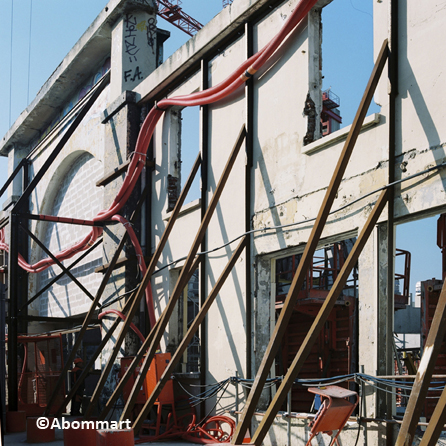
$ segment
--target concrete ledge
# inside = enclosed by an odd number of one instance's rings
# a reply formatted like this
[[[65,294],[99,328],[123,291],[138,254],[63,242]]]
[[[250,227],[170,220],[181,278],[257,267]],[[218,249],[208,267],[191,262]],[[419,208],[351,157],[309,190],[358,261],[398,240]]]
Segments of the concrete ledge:
[[[20,196],[18,195],[11,195],[3,204],[3,211],[7,210],[9,208],[14,205],[19,200]]]
[[[310,155],[317,151],[327,148],[336,144],[342,140],[346,138],[351,128],[351,125],[336,131],[329,135],[315,141],[307,145],[302,148],[302,154]],[[361,131],[373,126],[379,124],[381,118],[381,114],[376,113],[366,117],[362,126]]]
[[[131,91],[124,91],[108,108],[101,113],[101,123],[104,124],[123,108],[125,105],[132,103],[136,103],[136,94]]]
[[[226,7],[218,14],[195,35],[190,39],[172,55],[166,61],[144,80],[134,89],[143,103],[155,98],[176,79],[178,79],[187,74],[189,70],[210,52],[217,47],[234,32],[245,24],[251,16],[255,14],[262,8],[268,5],[277,5],[277,1],[267,0],[239,0]]]

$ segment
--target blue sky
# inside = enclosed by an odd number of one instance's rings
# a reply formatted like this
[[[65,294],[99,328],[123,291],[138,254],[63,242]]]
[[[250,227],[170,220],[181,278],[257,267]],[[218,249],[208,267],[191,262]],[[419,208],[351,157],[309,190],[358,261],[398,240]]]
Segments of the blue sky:
[[[106,4],[108,0],[78,0],[74,2],[65,0],[3,0],[0,4],[0,56],[3,61],[3,68],[0,72],[0,133],[2,137],[37,93],[41,87]],[[372,28],[372,0],[335,0],[323,10],[323,64],[324,88],[331,88],[341,99],[341,111],[344,126],[351,123],[373,66]],[[429,265],[426,259],[439,259],[439,250],[432,249],[436,236],[435,219],[397,228],[397,241],[400,248],[411,249],[408,242],[415,243],[413,255],[414,262],[424,259],[417,267],[420,274],[412,274],[414,282],[419,277],[423,279],[439,276]],[[222,0],[183,0],[182,5],[185,12],[204,24],[214,17],[222,8]],[[171,32],[171,37],[165,44],[165,57],[169,56],[190,38],[185,34],[160,18],[158,26]],[[0,158],[0,179],[6,180],[6,158]],[[414,241],[412,227],[420,236]],[[371,112],[379,111],[377,106],[372,106]],[[0,203],[4,201],[6,197],[0,197]],[[435,268],[441,262],[435,260]],[[12,21],[12,8],[14,12]]]

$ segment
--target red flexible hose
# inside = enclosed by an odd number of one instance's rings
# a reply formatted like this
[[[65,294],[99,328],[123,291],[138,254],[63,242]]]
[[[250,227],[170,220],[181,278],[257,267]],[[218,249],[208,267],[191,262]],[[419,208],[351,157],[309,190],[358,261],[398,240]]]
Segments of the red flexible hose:
[[[150,111],[141,128],[137,141],[134,155],[128,167],[122,186],[109,209],[100,212],[92,221],[105,221],[114,217],[122,208],[132,192],[144,166],[148,147],[157,123],[167,107],[174,105],[187,106],[206,105],[220,100],[232,93],[265,64],[291,32],[301,21],[318,0],[301,0],[296,7],[282,28],[270,42],[257,53],[240,65],[230,76],[220,83],[206,90],[195,93],[162,100]],[[78,252],[86,249],[94,243],[102,232],[101,228],[95,228],[85,238],[71,247],[56,254],[56,258],[61,261],[71,258]],[[19,265],[28,272],[37,274],[55,263],[51,258],[44,259],[30,266],[20,254],[19,256]],[[5,241],[4,227],[0,232],[0,250],[10,251]],[[153,303],[149,308],[149,313],[153,307]]]
[[[124,322],[126,320],[126,316],[121,312],[117,310],[111,309],[110,309],[103,312],[98,315],[98,319],[102,319],[105,315],[110,314],[114,314],[118,315]],[[138,328],[132,323],[131,322],[130,326],[140,339],[143,343],[146,340]]]
[[[113,215],[112,220],[121,222],[126,230],[134,247],[137,256],[140,269],[143,276],[145,276],[147,270],[142,250],[137,237],[130,222],[120,215]],[[154,327],[156,320],[154,309],[154,305],[150,281],[145,290],[146,301],[151,327]]]

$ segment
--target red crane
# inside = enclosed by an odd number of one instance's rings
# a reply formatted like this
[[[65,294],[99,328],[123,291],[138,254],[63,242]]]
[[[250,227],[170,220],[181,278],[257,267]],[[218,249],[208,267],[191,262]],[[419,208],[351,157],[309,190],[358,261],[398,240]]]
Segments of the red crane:
[[[204,26],[199,22],[184,12],[181,7],[182,1],[180,0],[156,0],[158,8],[158,15],[163,18],[170,23],[183,31],[189,35],[192,36]]]

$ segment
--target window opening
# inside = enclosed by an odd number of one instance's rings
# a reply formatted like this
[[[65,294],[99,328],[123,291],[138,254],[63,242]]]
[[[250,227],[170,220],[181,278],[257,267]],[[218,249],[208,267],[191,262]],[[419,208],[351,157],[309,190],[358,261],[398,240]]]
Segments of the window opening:
[[[181,125],[180,148],[180,169],[181,189],[183,188],[199,152],[200,146],[200,107],[187,107],[181,110]],[[200,176],[197,174],[189,192],[187,198],[187,202],[190,202],[199,199],[201,195],[200,184]]]
[[[336,279],[347,257],[353,246],[355,239],[348,239],[343,241],[328,245],[316,251],[302,288],[298,296],[298,300],[282,343],[282,347],[276,362],[276,376],[284,375],[295,356]],[[328,377],[349,374],[357,370],[356,337],[356,304],[358,271],[356,266],[350,276],[346,285],[309,356],[306,361],[298,377],[302,378]],[[303,254],[296,254],[275,260],[275,274],[276,290],[275,299],[276,315],[280,312],[301,258]],[[304,388],[294,386],[292,391],[291,406],[293,411],[302,412],[310,412],[314,397]]]
[[[373,2],[366,2],[358,0],[340,0],[332,2],[322,8],[322,55],[320,64],[322,71],[322,94],[321,135],[325,136],[352,123],[366,86],[374,63],[373,46]],[[379,112],[380,107],[373,102],[367,114]],[[342,98],[342,109],[340,107]]]

